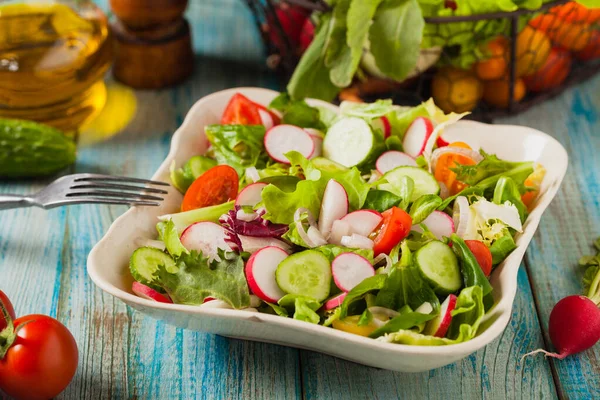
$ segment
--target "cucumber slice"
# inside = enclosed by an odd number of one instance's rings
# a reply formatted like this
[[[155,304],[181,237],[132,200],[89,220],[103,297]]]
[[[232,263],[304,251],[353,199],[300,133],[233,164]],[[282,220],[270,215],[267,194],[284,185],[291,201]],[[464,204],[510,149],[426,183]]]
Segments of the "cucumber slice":
[[[426,194],[433,194],[437,195],[440,191],[440,187],[437,181],[432,174],[418,167],[406,166],[400,166],[386,173],[383,178],[393,186],[400,183],[400,179],[404,176],[408,176],[414,181],[414,187],[411,199],[411,202]]]
[[[430,283],[436,294],[445,295],[458,291],[462,285],[462,279],[460,270],[456,256],[449,246],[439,241],[432,241],[417,251],[415,257],[416,263],[423,277]]]
[[[276,280],[279,287],[286,293],[311,297],[320,302],[326,299],[330,292],[331,276],[331,267],[328,258],[320,252],[313,250],[307,250],[302,252],[294,254],[288,257],[280,263],[276,271]]]
[[[361,166],[374,162],[383,145],[383,139],[379,139],[374,133],[370,125],[363,119],[355,117],[349,117],[341,119],[329,128],[323,142],[323,156],[346,167]]]
[[[311,161],[315,167],[321,170],[328,172],[343,172],[349,169],[338,163],[323,157],[317,157],[311,160]]]
[[[164,266],[168,272],[175,271],[177,268],[175,262],[169,255],[158,249],[151,247],[141,247],[134,251],[130,259],[130,271],[134,279],[139,282],[154,289],[162,290],[162,288],[155,284],[156,277],[155,275],[159,266]]]

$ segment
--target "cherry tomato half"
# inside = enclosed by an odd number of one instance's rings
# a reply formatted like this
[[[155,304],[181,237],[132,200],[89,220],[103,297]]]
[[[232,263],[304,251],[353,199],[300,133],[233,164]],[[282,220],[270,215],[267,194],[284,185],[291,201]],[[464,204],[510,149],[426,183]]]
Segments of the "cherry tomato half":
[[[473,254],[477,260],[485,276],[487,277],[491,274],[492,268],[492,256],[491,252],[488,248],[483,242],[476,240],[465,240],[465,243],[469,249]]]
[[[9,299],[8,298],[5,293],[0,290],[0,301],[4,306],[7,310],[13,321],[16,317],[14,309]],[[0,331],[2,331],[7,326],[6,321],[2,312],[0,312]]]
[[[258,110],[259,110],[259,106],[243,95],[239,93],[236,93],[229,102],[224,112],[221,120],[221,124],[232,124],[255,125],[260,125],[262,122]]]
[[[78,349],[74,338],[67,328],[54,318],[42,315],[28,315],[14,321],[14,325],[18,328],[15,341],[0,362],[0,389],[10,396],[20,399],[40,400],[53,398],[63,391],[71,381],[76,372],[78,361]]]
[[[238,193],[239,183],[239,178],[235,169],[227,165],[219,165],[210,169],[194,181],[185,194],[181,207],[181,211],[187,211],[199,208],[221,204],[236,198]]]
[[[401,241],[409,235],[412,225],[412,219],[408,213],[397,207],[392,207],[392,208],[382,213],[383,219],[379,227],[375,230],[374,247],[373,249],[376,256],[382,253],[389,254],[392,249]]]

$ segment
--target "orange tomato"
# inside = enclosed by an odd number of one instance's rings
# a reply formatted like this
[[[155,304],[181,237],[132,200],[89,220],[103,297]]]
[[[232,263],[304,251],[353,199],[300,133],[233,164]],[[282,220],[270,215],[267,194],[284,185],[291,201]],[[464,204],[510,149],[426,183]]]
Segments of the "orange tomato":
[[[454,195],[464,189],[468,185],[457,180],[457,174],[450,168],[455,168],[461,165],[475,165],[477,162],[472,158],[460,152],[449,152],[443,154],[439,157],[435,166],[434,175],[437,181],[443,183],[448,188],[450,195]],[[454,142],[447,146],[468,149],[472,149],[465,142]]]
[[[482,84],[473,72],[452,67],[443,67],[435,75],[432,81],[432,96],[437,106],[446,112],[455,112],[460,113],[473,110],[481,98],[482,92]]]
[[[181,207],[182,212],[204,207],[212,206],[224,203],[237,197],[239,185],[239,180],[237,172],[231,167],[227,165],[219,165],[210,169],[194,181],[185,194]]]
[[[474,69],[477,77],[483,80],[492,80],[499,79],[505,75],[508,69],[508,44],[506,38],[502,37],[497,37],[485,45],[482,50],[486,55],[487,59],[479,61],[475,64]]]
[[[580,60],[584,61],[588,61],[593,59],[600,58],[600,31],[593,31],[590,39],[588,43],[585,48],[580,51],[575,53],[575,57]]]
[[[509,105],[509,81],[507,77],[499,80],[485,82],[483,98],[487,104],[500,108],[507,108]],[[517,79],[515,82],[514,93],[513,98],[514,102],[518,102],[523,99],[526,93],[526,87],[523,79]]]
[[[524,80],[526,86],[528,90],[536,92],[544,91],[559,86],[565,80],[569,73],[571,68],[571,54],[566,50],[559,48],[553,48],[543,67],[533,75],[525,77]]]
[[[526,26],[517,36],[516,51],[516,75],[519,77],[532,74],[541,68],[545,62],[551,50],[551,43],[549,38],[542,30],[536,29],[530,26]]]

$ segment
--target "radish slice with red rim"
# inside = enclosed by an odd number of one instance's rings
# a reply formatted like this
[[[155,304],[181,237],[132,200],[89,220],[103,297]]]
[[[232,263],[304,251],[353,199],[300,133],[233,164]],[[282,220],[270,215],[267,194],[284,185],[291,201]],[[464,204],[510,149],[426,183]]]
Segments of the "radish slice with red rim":
[[[231,247],[227,244],[226,239],[227,235],[225,230],[222,226],[212,222],[203,221],[192,224],[184,230],[181,236],[181,242],[184,247],[189,250],[195,250],[200,252],[207,257],[210,261],[215,260],[220,260],[218,253],[218,249],[227,251],[231,251]]]
[[[264,139],[264,145],[266,150],[270,157],[281,163],[290,164],[285,154],[291,151],[296,151],[303,155],[307,159],[311,157],[314,151],[314,143],[310,135],[304,129],[291,125],[277,125],[266,132]]]
[[[253,183],[245,187],[238,195],[236,199],[235,204],[241,206],[251,206],[253,207],[261,201],[262,201],[261,195],[262,191],[267,185],[266,183],[256,182],[258,183]]]
[[[327,311],[330,310],[334,309],[340,306],[348,293],[344,292],[335,296],[330,298],[331,299],[326,300],[323,306],[323,310]]]
[[[414,158],[408,154],[398,151],[393,150],[391,151],[386,151],[377,159],[376,164],[377,171],[381,174],[384,174],[389,171],[398,167],[403,166],[418,166]]]
[[[323,237],[328,238],[331,232],[332,226],[334,221],[340,219],[345,216],[348,212],[349,205],[347,192],[341,184],[333,179],[330,179],[326,185],[321,205],[318,226]]]
[[[443,237],[450,237],[451,234],[454,233],[455,225],[453,218],[444,212],[440,211],[433,211],[426,219],[421,222],[423,224],[428,228],[438,240],[442,240]],[[423,230],[419,224],[412,226],[411,230],[421,233],[423,233]]]
[[[404,136],[403,143],[403,148],[406,153],[412,157],[417,157],[423,153],[429,138],[434,131],[434,127],[430,119],[425,117],[417,117],[408,128]]]
[[[343,236],[341,240],[341,245],[349,248],[364,249],[373,249],[374,245],[373,241],[367,237],[357,234],[353,234],[349,236]]]
[[[337,287],[346,292],[349,291],[365,279],[375,275],[374,269],[370,262],[366,258],[354,253],[342,253],[333,260],[331,265],[334,281]]]
[[[157,302],[166,303],[174,303],[168,296],[169,295],[162,294],[155,290],[139,282],[134,281],[132,285],[132,289],[133,293],[142,298],[153,301]]]
[[[245,271],[248,284],[253,293],[259,298],[267,302],[275,303],[286,294],[278,286],[276,280],[275,273],[279,264],[288,256],[287,252],[277,247],[270,246],[262,249],[254,253],[250,258],[246,264]]]
[[[382,215],[378,211],[366,209],[352,212],[344,216],[341,220],[349,225],[350,227],[349,233],[345,234],[348,235],[354,233],[366,237],[370,235],[379,225],[383,219]]]
[[[271,129],[274,125],[273,117],[271,115],[267,110],[262,110],[264,109],[259,108],[258,112],[262,123],[262,125],[264,125],[266,129],[267,130]]]
[[[445,337],[451,322],[452,318],[452,311],[456,308],[457,296],[451,293],[445,300],[442,304],[440,308],[440,312],[435,318],[428,322],[424,330],[424,334],[431,335],[442,338]]]

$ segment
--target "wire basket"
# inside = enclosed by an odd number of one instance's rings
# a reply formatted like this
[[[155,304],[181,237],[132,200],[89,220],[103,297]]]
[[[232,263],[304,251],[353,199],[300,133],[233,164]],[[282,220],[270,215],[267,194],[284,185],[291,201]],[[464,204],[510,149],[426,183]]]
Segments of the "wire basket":
[[[600,10],[585,10],[566,0],[547,2],[537,10],[522,10],[463,16],[425,17],[423,44],[419,61],[411,74],[401,82],[390,80],[378,72],[374,62],[369,68],[364,55],[358,74],[351,86],[342,90],[338,99],[370,101],[380,98],[392,98],[396,104],[415,105],[431,97],[446,111],[461,111],[472,110],[471,118],[488,121],[498,117],[517,114],[540,102],[555,96],[568,87],[588,79],[600,70]],[[311,39],[306,24],[314,25],[314,15],[329,11],[329,5],[322,0],[246,0],[253,13],[265,44],[268,67],[279,72],[284,79],[289,78]],[[459,44],[466,42],[476,44],[466,48]],[[464,96],[466,87],[466,94],[475,90],[476,94]],[[452,1],[446,1],[452,7]]]

